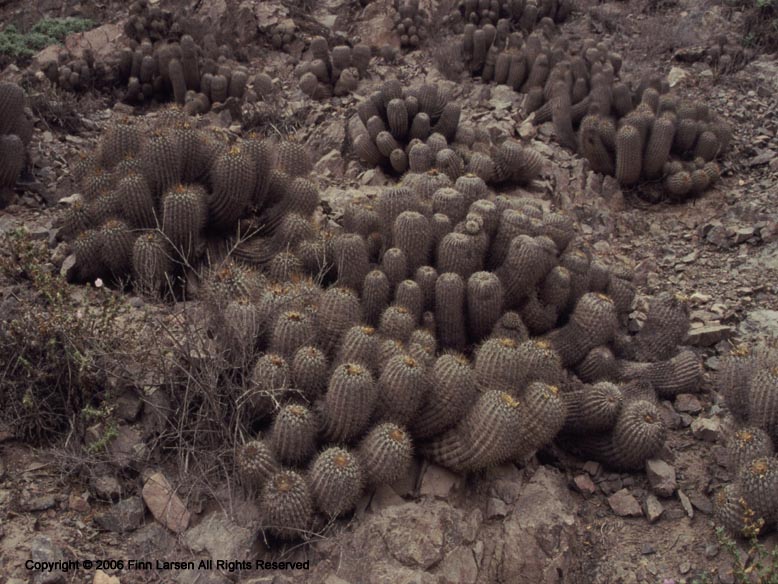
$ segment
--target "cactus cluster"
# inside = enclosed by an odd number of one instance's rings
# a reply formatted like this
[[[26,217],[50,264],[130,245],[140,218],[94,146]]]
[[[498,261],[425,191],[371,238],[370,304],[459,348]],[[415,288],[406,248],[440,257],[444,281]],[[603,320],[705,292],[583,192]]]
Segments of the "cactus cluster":
[[[325,38],[318,36],[310,40],[309,58],[298,65],[295,69],[295,73],[299,80],[300,89],[307,95],[315,99],[322,99],[334,96],[343,96],[352,92],[357,88],[359,81],[365,77],[371,57],[371,49],[367,45],[358,44],[353,47],[346,45],[337,45],[330,50]]]
[[[419,8],[419,0],[394,0],[393,3],[394,12],[392,17],[395,31],[399,37],[400,47],[415,49],[428,39],[429,33],[430,19],[427,10]]]
[[[282,50],[286,52],[291,52],[292,44],[299,40],[297,28],[293,19],[288,18],[264,27],[260,24],[260,29],[268,37],[270,46],[276,50]]]
[[[508,139],[499,144],[493,144],[490,135],[468,123],[460,123],[461,110],[459,105],[448,100],[434,84],[424,85],[417,88],[403,89],[398,80],[390,80],[358,105],[357,112],[349,124],[349,132],[354,152],[365,164],[372,166],[381,165],[384,169],[399,174],[405,173],[404,185],[428,195],[443,186],[447,186],[471,174],[489,184],[512,183],[526,184],[538,176],[543,168],[543,158],[535,151],[512,139]]]
[[[154,295],[168,287],[178,276],[201,265],[218,264],[229,247],[244,264],[265,266],[274,252],[281,251],[280,237],[289,247],[294,236],[299,242],[312,228],[309,223],[319,201],[317,188],[305,178],[311,167],[304,146],[293,142],[276,143],[255,137],[230,143],[213,133],[194,129],[181,109],[173,108],[160,115],[153,129],[129,119],[116,121],[103,136],[95,153],[86,155],[74,169],[75,179],[81,182],[81,199],[68,209],[62,220],[59,238],[71,241],[77,259],[72,278],[82,281],[103,277],[122,282],[130,275],[139,291]],[[244,289],[224,269],[211,276],[220,286]],[[267,269],[282,269],[271,263]]]
[[[14,83],[0,82],[0,207],[4,206],[10,199],[11,192],[21,172],[27,163],[27,147],[31,139],[33,131],[33,123],[27,116],[25,110],[25,94],[23,89]]]
[[[778,442],[778,355],[772,347],[759,347],[752,349],[737,346],[731,354],[723,359],[717,378],[717,384],[736,422],[736,426],[728,438],[729,466],[736,480],[721,489],[717,494],[714,508],[716,521],[735,535],[748,538],[768,529],[775,529],[778,524],[778,459],[775,455],[775,446]]]
[[[682,298],[664,295],[652,300],[646,325],[635,335],[626,334],[626,321],[635,291],[626,269],[607,266],[580,248],[572,221],[566,215],[545,211],[536,199],[494,196],[481,178],[467,175],[441,186],[387,188],[375,199],[357,198],[344,209],[343,228],[321,232],[327,252],[317,266],[319,286],[304,277],[255,279],[250,292],[235,283],[213,290],[222,301],[213,320],[215,337],[237,354],[254,356],[241,362],[252,382],[246,413],[263,434],[242,448],[236,461],[244,483],[260,494],[272,534],[292,539],[312,525],[317,511],[331,518],[351,511],[365,487],[398,479],[408,467],[414,452],[458,472],[474,472],[505,461],[520,461],[557,438],[570,449],[619,469],[638,469],[664,445],[665,428],[658,410],[658,398],[696,390],[701,377],[701,361],[689,350],[678,350],[688,327],[688,310]],[[303,246],[299,243],[286,264],[303,266]],[[238,344],[233,330],[251,331]],[[308,240],[287,234],[291,242]],[[253,326],[245,326],[248,311]]]
[[[470,24],[483,28],[491,25],[501,31],[521,30],[525,32],[531,32],[535,26],[546,18],[550,19],[553,24],[565,21],[573,9],[572,0],[564,0],[557,2],[550,0],[532,1],[524,0],[460,0],[455,9],[445,17],[445,24],[451,25],[457,29],[464,25]]]
[[[753,50],[749,48],[745,48],[735,39],[723,34],[719,34],[713,41],[710,46],[706,48],[704,56],[705,60],[718,75],[730,74],[740,70],[748,64],[754,58],[755,54]]]
[[[136,0],[129,4],[129,17],[124,26],[124,32],[128,37],[137,41],[149,39],[153,42],[179,37],[183,34],[182,26],[174,13],[166,9],[161,8],[157,3],[152,3],[147,0]]]
[[[553,122],[556,140],[586,158],[594,171],[612,175],[624,186],[632,186],[641,181],[662,181],[664,192],[672,199],[681,200],[704,191],[719,179],[720,167],[714,160],[727,149],[731,138],[731,127],[705,105],[687,103],[670,93],[667,80],[659,77],[646,77],[632,84],[622,74],[622,57],[605,43],[587,39],[575,47],[561,37],[551,41],[553,24],[525,35],[511,31],[510,23],[505,18],[496,26],[488,22],[480,28],[469,22],[463,32],[462,47],[466,63],[473,75],[479,75],[483,81],[505,84],[526,95],[524,107],[527,114],[534,113],[533,123]]]
[[[578,133],[578,152],[586,157],[596,171],[613,174],[623,186],[632,186],[641,181],[662,180],[665,193],[673,200],[680,200],[702,193],[719,179],[721,171],[716,159],[727,149],[732,134],[728,124],[710,111],[704,104],[696,105],[678,100],[670,93],[662,93],[666,88],[662,82],[655,79],[632,90],[619,82],[619,92],[625,95],[624,105],[618,107],[624,114],[620,116],[614,99],[607,114],[607,102],[591,102],[588,113],[581,121]],[[617,84],[611,93],[615,97]]]
[[[42,68],[43,72],[50,82],[67,91],[78,92],[94,88],[103,88],[107,87],[112,76],[112,72],[107,64],[96,60],[92,51],[87,49],[83,51],[82,56],[75,58],[68,52],[61,52],[56,61],[50,61],[44,64]]]
[[[247,68],[233,64],[231,50],[225,45],[217,47],[212,35],[205,35],[198,44],[191,35],[183,34],[178,21],[173,21],[170,13],[143,2],[136,2],[137,14],[132,11],[127,25],[133,32],[128,32],[129,45],[118,49],[104,61],[97,61],[89,49],[77,58],[63,51],[56,60],[42,64],[42,71],[53,84],[69,91],[93,89],[112,91],[119,86],[120,98],[130,104],[173,101],[184,107],[189,115],[207,113],[213,103],[223,103],[229,98],[242,99],[256,99],[256,93],[262,94],[267,84],[267,77],[263,72],[250,80]]]
[[[119,81],[126,86],[124,100],[129,103],[141,103],[155,99],[159,101],[171,100],[182,106],[191,114],[206,113],[214,102],[224,102],[229,98],[244,99],[250,79],[247,70],[241,66],[232,66],[228,60],[226,47],[213,53],[208,53],[189,35],[182,35],[179,41],[160,41],[154,44],[147,38],[138,44],[120,51],[116,65]]]
[[[534,115],[534,123],[553,122],[556,137],[559,142],[587,159],[594,171],[613,175],[625,187],[641,182],[662,180],[665,193],[677,201],[703,192],[720,177],[720,167],[714,160],[727,149],[731,138],[730,126],[704,104],[691,104],[672,95],[666,80],[657,76],[643,78],[632,84],[622,77],[622,58],[605,44],[586,40],[575,50],[561,41],[545,43],[542,35],[534,32],[517,50],[510,47],[512,37],[508,37],[509,49],[484,65],[482,75],[498,82],[507,82],[526,94],[525,109]],[[519,77],[509,78],[511,70],[519,70]]]

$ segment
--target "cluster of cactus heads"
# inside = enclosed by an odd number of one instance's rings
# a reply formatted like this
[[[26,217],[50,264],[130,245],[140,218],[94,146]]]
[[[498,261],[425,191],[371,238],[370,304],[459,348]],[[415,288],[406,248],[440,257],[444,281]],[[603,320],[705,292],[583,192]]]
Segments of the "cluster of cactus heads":
[[[365,77],[371,57],[371,49],[367,45],[358,44],[353,47],[346,45],[337,45],[330,51],[325,38],[318,36],[310,40],[310,59],[302,62],[295,69],[295,73],[299,79],[300,89],[308,96],[315,99],[322,99],[334,96],[344,96],[354,91],[358,86],[359,81]]]
[[[735,39],[723,34],[717,36],[713,43],[705,50],[705,60],[719,76],[733,73],[743,68],[754,58],[755,54],[753,50],[749,48],[745,48]]]
[[[736,480],[721,489],[716,495],[714,509],[716,522],[739,537],[749,538],[778,526],[778,458],[775,454],[775,446],[778,442],[778,355],[773,347],[754,347],[738,346],[723,360],[717,376],[717,385],[737,424],[728,437],[729,468]]]
[[[397,174],[405,173],[404,186],[430,195],[439,188],[471,175],[489,184],[511,183],[526,184],[539,176],[543,166],[543,158],[534,150],[510,138],[494,145],[488,132],[460,122],[460,106],[446,98],[435,85],[423,85],[414,89],[403,89],[397,80],[391,80],[358,105],[358,111],[349,124],[350,136],[355,154],[366,164],[372,166],[378,165]]]
[[[169,12],[143,2],[135,2],[127,25],[129,42],[104,61],[97,61],[90,50],[85,50],[81,56],[73,57],[67,52],[60,53],[57,60],[44,63],[41,68],[48,79],[63,89],[76,92],[89,89],[113,91],[115,87],[122,100],[131,104],[173,101],[184,107],[189,115],[206,113],[214,103],[223,103],[230,98],[255,100],[257,94],[263,94],[267,84],[266,75],[260,72],[252,81],[245,67],[234,65],[231,49],[225,45],[217,47],[212,34],[205,35],[198,43],[190,34],[184,34],[181,26]]]
[[[50,82],[67,91],[78,92],[95,88],[102,89],[110,85],[113,74],[109,65],[95,60],[93,51],[86,49],[80,57],[75,58],[68,52],[61,52],[56,61],[50,61],[44,64],[42,68],[43,72]]]
[[[246,94],[249,78],[247,70],[241,66],[231,66],[226,55],[227,50],[217,50],[218,55],[208,56],[201,46],[189,35],[184,35],[177,41],[160,41],[154,44],[147,38],[136,45],[123,49],[119,54],[116,66],[120,83],[127,85],[124,100],[129,103],[141,103],[155,99],[159,101],[171,100],[186,108],[187,113],[198,114],[207,112],[213,103],[223,103],[229,98],[242,100]]]
[[[678,347],[688,330],[688,311],[683,298],[664,294],[651,301],[647,321],[637,334],[627,335],[626,326],[634,295],[630,272],[622,267],[608,267],[578,245],[573,221],[563,214],[545,211],[536,199],[495,196],[478,176],[466,176],[425,193],[424,188],[387,187],[376,199],[354,199],[343,212],[343,229],[330,230],[317,284],[306,278],[265,277],[253,280],[251,292],[234,285],[218,288],[221,304],[214,321],[215,336],[235,348],[234,329],[246,330],[244,312],[251,305],[252,333],[240,343],[254,357],[243,361],[252,384],[245,407],[250,420],[259,421],[261,436],[239,449],[236,465],[245,485],[260,495],[269,531],[279,538],[297,538],[313,526],[317,512],[329,518],[349,513],[367,487],[403,477],[415,452],[456,472],[475,472],[504,461],[522,461],[557,438],[574,451],[617,469],[639,469],[663,447],[666,431],[658,410],[658,399],[697,390],[702,372],[699,357]],[[238,313],[233,308],[240,297],[245,301]]]
[[[725,121],[711,112],[705,104],[690,104],[670,94],[668,81],[659,77],[644,78],[632,85],[622,78],[622,55],[609,49],[607,44],[589,38],[578,47],[571,47],[564,38],[548,42],[549,26],[525,35],[511,31],[510,23],[504,19],[496,26],[487,22],[481,29],[471,22],[464,28],[462,48],[470,72],[485,81],[505,84],[526,95],[524,107],[527,114],[534,113],[533,123],[553,122],[556,141],[586,158],[594,171],[612,175],[624,186],[632,186],[642,181],[662,181],[663,191],[675,201],[704,192],[719,179],[721,167],[714,161],[728,148],[732,130]]]
[[[260,27],[269,39],[269,44],[274,49],[289,52],[292,46],[298,39],[297,29],[293,19],[289,18],[267,27]]]
[[[185,113],[175,107],[160,115],[153,130],[130,119],[119,120],[107,130],[94,154],[85,155],[73,171],[81,186],[81,199],[66,211],[58,236],[71,242],[77,260],[72,277],[80,282],[107,277],[119,282],[130,276],[139,290],[152,295],[158,294],[185,271],[219,263],[228,247],[233,247],[237,258],[250,265],[263,265],[280,247],[265,241],[274,228],[289,240],[293,224],[307,227],[319,202],[317,188],[305,178],[311,167],[304,146],[291,142],[276,143],[255,137],[230,143],[211,132],[194,129]],[[212,280],[225,275],[220,272]]]
[[[419,4],[419,0],[394,0],[394,12],[393,17],[394,29],[399,38],[400,46],[404,48],[416,49],[427,40],[429,33],[430,20],[428,12],[424,9],[420,9]]]
[[[718,180],[721,170],[715,159],[727,149],[731,136],[730,126],[716,115],[710,113],[706,105],[684,102],[665,92],[666,86],[660,80],[654,79],[639,85],[634,92],[621,82],[614,84],[612,94],[614,98],[609,114],[602,102],[591,102],[589,112],[581,121],[578,136],[578,152],[589,160],[594,170],[614,175],[623,186],[632,186],[641,181],[662,180],[665,193],[670,199],[679,200],[702,193]],[[617,85],[624,96],[624,104],[616,106]]]
[[[585,157],[594,171],[612,175],[624,186],[633,186],[642,181],[662,181],[664,191],[671,199],[680,200],[701,193],[718,180],[721,170],[715,160],[728,148],[732,131],[725,121],[711,112],[705,104],[692,104],[679,99],[670,93],[667,81],[659,77],[644,78],[632,85],[620,78],[622,60],[620,55],[609,50],[606,44],[587,40],[575,52],[560,41],[544,47],[542,35],[534,33],[509,57],[505,51],[483,64],[482,76],[500,83],[506,83],[527,94],[524,108],[534,115],[534,123],[552,122],[558,142]],[[522,75],[509,78],[512,69]],[[531,64],[527,56],[535,58]]]
[[[27,116],[25,112],[25,94],[23,89],[16,84],[4,82],[0,82],[0,207],[4,206],[10,198],[10,194],[21,172],[27,163],[27,147],[31,139],[33,131],[33,123]]]
[[[526,32],[530,32],[545,19],[549,19],[552,24],[562,22],[567,19],[572,10],[572,0],[564,0],[557,2],[550,0],[542,0],[538,2],[534,0],[460,0],[457,6],[450,14],[445,17],[445,24],[449,24],[456,28],[470,24],[481,28],[492,26],[505,31],[520,30]]]
[[[448,142],[454,142],[459,125],[461,110],[459,105],[449,100],[434,84],[424,85],[416,89],[405,89],[399,80],[394,79],[384,82],[381,88],[359,104],[357,114],[350,125],[352,142],[355,153],[362,161],[371,166],[381,165],[398,173],[402,173],[409,169],[412,157],[418,170],[425,170],[431,167],[437,152],[448,147]],[[418,144],[426,145],[425,152],[411,156],[411,149]],[[433,136],[434,149],[429,141]]]
[[[147,0],[136,0],[129,5],[129,17],[124,27],[124,33],[131,39],[138,41],[149,39],[153,42],[175,38],[179,38],[183,33],[182,26],[174,13],[166,9],[161,8],[157,3],[151,3]]]

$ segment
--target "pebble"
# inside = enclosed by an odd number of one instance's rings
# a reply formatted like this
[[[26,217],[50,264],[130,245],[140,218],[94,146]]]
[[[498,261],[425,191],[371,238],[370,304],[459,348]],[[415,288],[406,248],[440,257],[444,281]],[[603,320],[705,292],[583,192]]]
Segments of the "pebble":
[[[720,419],[716,416],[709,418],[697,418],[692,421],[691,424],[692,435],[697,439],[709,442],[716,442],[721,435],[722,431]]]
[[[694,517],[694,509],[688,496],[682,491],[678,489],[678,497],[684,510],[689,517],[692,518]]]
[[[500,499],[492,497],[489,501],[487,505],[487,510],[486,515],[488,519],[502,518],[508,515],[508,506]]]
[[[677,487],[676,473],[674,467],[662,460],[656,459],[651,459],[646,462],[645,469],[652,491],[656,494],[663,497],[670,497],[676,491]]]
[[[674,406],[676,411],[691,414],[696,414],[702,411],[702,406],[698,398],[691,394],[680,394],[676,397]]]
[[[690,331],[686,340],[686,344],[699,347],[710,347],[725,339],[731,337],[734,332],[734,328],[726,325],[716,324],[710,324],[695,328]]]
[[[637,517],[642,516],[642,510],[638,501],[630,491],[626,489],[622,489],[608,497],[608,503],[615,514],[622,517]]]
[[[573,480],[575,489],[579,492],[585,495],[590,495],[596,492],[597,487],[591,479],[588,474],[580,474],[575,476]]]
[[[646,498],[645,503],[645,513],[649,523],[654,523],[661,517],[664,512],[664,507],[656,496],[650,493]]]

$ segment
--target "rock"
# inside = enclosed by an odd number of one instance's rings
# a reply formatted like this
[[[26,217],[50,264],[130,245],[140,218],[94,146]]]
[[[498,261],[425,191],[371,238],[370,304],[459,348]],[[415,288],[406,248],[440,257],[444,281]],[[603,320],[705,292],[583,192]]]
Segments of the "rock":
[[[117,577],[108,575],[103,570],[96,570],[92,584],[121,584],[120,579]]]
[[[344,161],[340,153],[337,149],[333,149],[321,157],[314,167],[316,174],[320,175],[338,177],[342,177],[345,165]]]
[[[734,238],[735,244],[739,244],[743,243],[747,241],[754,236],[755,231],[754,227],[736,228]]]
[[[102,62],[108,61],[110,57],[114,57],[115,47],[115,40],[122,35],[121,27],[117,24],[108,23],[84,32],[71,34],[66,39],[64,45],[73,58],[81,58],[85,50],[90,50],[94,56],[95,61]]]
[[[512,513],[502,524],[502,534],[490,539],[489,546],[480,562],[479,581],[487,582],[509,582],[513,584],[534,584],[542,582],[560,582],[560,574],[571,574],[579,556],[578,541],[574,528],[577,505],[567,486],[565,477],[553,468],[541,466],[524,487]]]
[[[338,577],[333,574],[331,574],[325,579],[323,584],[351,584],[351,583],[343,579]]]
[[[646,516],[650,523],[655,523],[660,518],[664,511],[664,507],[656,496],[650,493],[646,498],[644,508]]]
[[[61,550],[54,545],[49,537],[42,535],[38,535],[31,541],[30,546],[31,560],[34,562],[49,562],[64,561],[64,556]],[[60,570],[53,570],[51,571],[43,571],[35,573],[31,580],[33,584],[63,584],[66,580],[65,574]]]
[[[726,325],[707,325],[690,330],[685,343],[692,346],[705,347],[709,347],[714,345],[719,342],[732,336],[734,332],[734,328]]]
[[[691,414],[697,414],[702,410],[702,406],[698,398],[691,394],[680,394],[676,396],[674,406],[676,411]]]
[[[117,400],[115,413],[118,417],[129,422],[135,421],[140,414],[143,404],[143,403],[139,396],[133,391],[124,391]]]
[[[500,499],[492,497],[489,500],[487,504],[487,511],[486,513],[487,519],[502,518],[508,515],[509,511],[507,505]]]
[[[181,533],[187,529],[190,519],[190,513],[177,495],[165,476],[160,472],[156,472],[147,478],[142,489],[143,500],[154,516],[156,520],[175,533]]]
[[[582,470],[587,473],[592,477],[597,478],[602,471],[602,466],[599,462],[593,461],[588,461],[583,464]]]
[[[596,485],[594,483],[591,479],[588,474],[579,474],[574,477],[573,482],[575,489],[579,492],[587,496],[595,493],[597,489]]]
[[[755,310],[748,312],[745,319],[740,325],[741,333],[749,333],[767,337],[778,337],[778,311],[763,309],[761,310]]]
[[[455,512],[442,503],[438,504],[444,508],[443,513],[438,505],[421,507],[413,503],[406,504],[389,508],[382,514],[384,520],[378,527],[392,557],[405,566],[416,567],[426,570],[441,561],[443,557],[443,552],[446,508],[451,513]]]
[[[60,270],[60,276],[70,282],[75,278],[75,274],[76,258],[75,254],[71,254],[67,257],[66,257],[62,263]]]
[[[34,240],[39,241],[45,240],[49,238],[49,229],[41,225],[28,225],[25,229],[30,239]]]
[[[698,492],[692,492],[688,497],[693,507],[705,514],[708,515],[712,514],[713,510],[713,505],[710,499],[704,495]]]
[[[776,152],[770,149],[765,149],[759,154],[751,158],[748,162],[748,166],[757,166],[768,163],[776,157]]]
[[[692,435],[696,438],[708,442],[715,442],[721,437],[722,433],[721,422],[717,415],[711,418],[697,418],[692,421],[691,425]]]
[[[628,489],[623,488],[620,490],[608,497],[608,503],[615,514],[622,517],[637,517],[642,515],[642,511],[638,500],[632,495]]]
[[[464,520],[461,526],[461,534],[463,542],[470,544],[474,542],[483,521],[483,514],[479,508],[474,508],[467,516]]]
[[[680,502],[683,509],[690,518],[694,518],[694,510],[690,500],[686,494],[682,491],[678,489],[678,497]]]
[[[532,122],[527,121],[520,124],[517,131],[520,138],[524,140],[529,140],[535,137],[537,133],[537,130],[535,126]]]
[[[110,507],[107,511],[96,516],[94,520],[100,528],[117,533],[125,533],[133,531],[137,529],[143,524],[145,513],[145,509],[142,500],[138,496],[133,496],[119,502]]]
[[[727,230],[724,226],[720,225],[712,225],[705,236],[706,241],[720,248],[728,248],[732,246],[732,241],[729,239]]]
[[[420,488],[420,495],[432,496],[445,499],[454,491],[461,482],[461,477],[453,473],[442,467],[430,463],[423,476]]]
[[[52,508],[56,505],[57,501],[53,495],[48,494],[46,495],[39,495],[26,498],[21,501],[21,508],[27,512],[37,512],[47,510]]]
[[[222,512],[213,512],[205,517],[198,525],[187,530],[183,537],[184,543],[195,553],[207,552],[213,560],[228,558],[253,559],[251,553],[253,543],[256,539],[256,533],[249,529],[239,526]]]
[[[121,486],[116,477],[109,475],[99,475],[90,480],[90,487],[94,495],[99,499],[106,501],[113,501],[119,498],[122,492]]]
[[[390,485],[380,484],[376,489],[370,502],[370,510],[375,513],[377,513],[386,508],[397,505],[401,505],[405,503],[404,499],[398,495]]]
[[[670,71],[667,76],[668,82],[671,88],[677,86],[681,81],[687,77],[687,73],[682,69],[678,67],[672,67]]]
[[[143,440],[141,429],[133,426],[123,424],[118,426],[116,437],[109,442],[108,450],[111,456],[111,462],[120,469],[124,469],[141,462],[145,461],[149,456],[148,448]]]
[[[601,478],[597,483],[600,489],[607,495],[613,494],[623,488],[623,484],[621,478],[618,477],[618,475],[611,475],[607,478]]]
[[[512,107],[519,96],[512,88],[505,85],[497,85],[492,88],[491,95],[489,102],[490,107],[496,110],[505,110]]]
[[[676,473],[674,467],[662,460],[656,459],[651,459],[646,462],[645,468],[647,477],[651,486],[652,491],[658,495],[664,497],[671,497],[678,487],[676,477]]]
[[[641,547],[641,554],[644,555],[650,555],[656,553],[656,551],[654,547],[649,543],[644,543]]]
[[[491,488],[491,492],[501,499],[505,503],[508,505],[513,505],[520,495],[522,487],[522,483],[520,477],[512,480],[500,479],[496,480]]]
[[[369,3],[363,13],[363,18],[359,28],[359,33],[364,42],[369,42],[372,46],[382,47],[386,45],[399,49],[400,45],[399,37],[393,32],[393,26],[392,17],[380,3]]]
[[[75,511],[79,513],[88,513],[91,509],[90,505],[85,497],[74,492],[69,495],[68,500],[68,509]]]
[[[441,564],[439,572],[439,580],[440,584],[476,584],[478,576],[478,567],[473,554],[472,550],[464,546],[459,546],[446,555]]]

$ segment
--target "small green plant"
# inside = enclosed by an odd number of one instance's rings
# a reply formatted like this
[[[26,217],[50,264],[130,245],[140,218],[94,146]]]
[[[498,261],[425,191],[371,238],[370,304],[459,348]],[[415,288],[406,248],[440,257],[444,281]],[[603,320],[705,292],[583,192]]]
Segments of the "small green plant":
[[[70,18],[44,18],[37,23],[27,32],[20,32],[15,26],[10,24],[0,31],[0,55],[13,59],[24,59],[32,57],[36,52],[50,45],[63,42],[69,34],[80,32],[93,28],[95,23],[88,19],[68,17]]]
[[[770,550],[758,540],[757,535],[761,530],[764,520],[760,518],[755,520],[747,515],[748,521],[744,534],[748,536],[745,560],[743,557],[736,542],[729,536],[723,528],[717,528],[716,535],[720,545],[733,560],[733,575],[737,584],[750,584],[755,582],[761,584],[778,584],[778,548]]]
[[[732,560],[732,574],[736,584],[778,584],[778,548],[770,549],[758,539],[758,535],[762,532],[765,522],[763,518],[757,517],[754,511],[750,509],[745,500],[741,499],[739,503],[743,510],[743,534],[747,540],[745,550],[730,536],[725,528],[717,527],[715,532],[718,543],[721,547]],[[714,574],[707,571],[692,579],[692,584],[708,584],[715,581]]]

